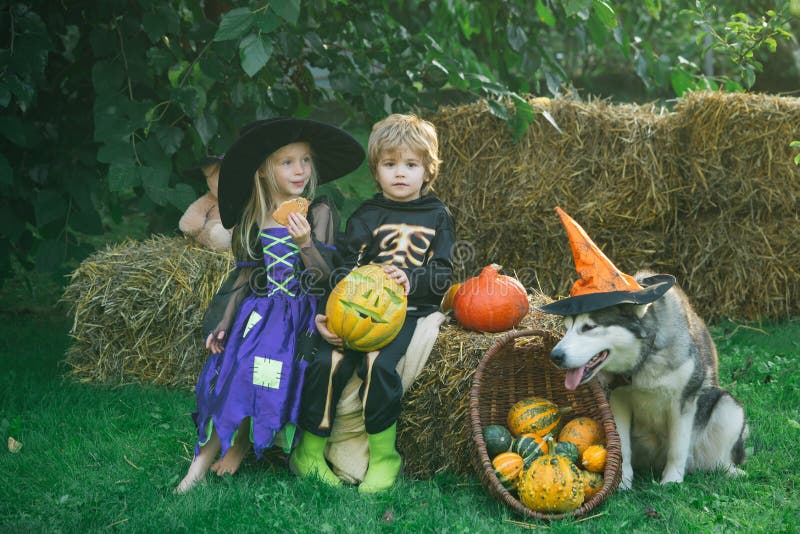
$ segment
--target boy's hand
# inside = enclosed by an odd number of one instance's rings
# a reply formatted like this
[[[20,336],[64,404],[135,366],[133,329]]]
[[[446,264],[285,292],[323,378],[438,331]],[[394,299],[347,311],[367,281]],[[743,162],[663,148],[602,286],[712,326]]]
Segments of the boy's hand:
[[[406,273],[401,269],[393,265],[383,265],[382,267],[384,271],[390,279],[392,279],[403,287],[406,295],[408,295],[410,291],[410,283]]]
[[[293,239],[298,247],[303,248],[311,243],[311,228],[307,218],[298,213],[290,213],[288,216],[288,221],[286,226],[290,235]]]
[[[206,348],[210,350],[214,354],[218,354],[224,351],[224,344],[226,333],[224,330],[216,330],[209,333],[206,340],[205,344]]]
[[[318,313],[315,317],[315,324],[318,331],[323,338],[329,343],[337,347],[342,348],[343,344],[343,340],[327,328],[327,316]]]

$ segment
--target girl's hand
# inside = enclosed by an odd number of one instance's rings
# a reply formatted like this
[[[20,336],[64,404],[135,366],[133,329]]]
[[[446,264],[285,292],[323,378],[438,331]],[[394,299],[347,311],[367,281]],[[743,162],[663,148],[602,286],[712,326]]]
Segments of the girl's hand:
[[[410,283],[406,273],[401,269],[393,265],[383,265],[382,268],[389,278],[394,280],[403,287],[406,295],[408,295],[410,291]]]
[[[311,228],[307,218],[298,213],[290,213],[288,216],[287,228],[290,235],[293,239],[298,247],[302,248],[309,245],[311,242]]]
[[[337,347],[342,348],[343,344],[343,340],[338,336],[330,331],[327,327],[327,316],[318,313],[315,317],[315,324],[318,331],[323,338],[329,343]]]
[[[226,333],[224,330],[216,330],[209,333],[206,339],[205,347],[210,350],[214,354],[218,354],[223,352]]]

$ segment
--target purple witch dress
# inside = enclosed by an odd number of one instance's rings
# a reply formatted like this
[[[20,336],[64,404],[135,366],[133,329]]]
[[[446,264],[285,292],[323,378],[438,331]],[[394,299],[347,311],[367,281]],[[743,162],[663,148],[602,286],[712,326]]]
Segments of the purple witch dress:
[[[284,448],[288,451],[292,446],[298,417],[306,361],[296,355],[298,338],[313,332],[317,298],[302,291],[293,265],[300,260],[298,249],[285,227],[264,229],[260,233],[267,276],[259,277],[259,287],[243,300],[223,352],[209,357],[199,377],[196,389],[197,411],[192,415],[199,432],[194,454],[199,454],[199,447],[207,442],[214,429],[220,438],[223,456],[233,443],[237,429],[244,418],[251,417],[251,441],[259,459],[265,449],[272,447],[279,432],[284,429]]]

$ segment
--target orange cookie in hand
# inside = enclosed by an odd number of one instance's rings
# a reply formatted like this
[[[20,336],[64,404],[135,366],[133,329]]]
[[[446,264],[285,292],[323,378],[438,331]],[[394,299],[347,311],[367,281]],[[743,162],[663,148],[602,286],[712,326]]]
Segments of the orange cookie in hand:
[[[302,197],[288,200],[281,203],[272,215],[274,220],[280,224],[286,226],[288,223],[288,216],[292,213],[299,213],[304,216],[307,216],[309,203],[308,200]]]

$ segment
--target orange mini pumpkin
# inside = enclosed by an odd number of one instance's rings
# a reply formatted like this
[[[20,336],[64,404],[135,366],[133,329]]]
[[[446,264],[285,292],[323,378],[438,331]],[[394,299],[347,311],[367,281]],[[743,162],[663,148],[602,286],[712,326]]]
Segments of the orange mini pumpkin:
[[[604,431],[601,425],[591,417],[576,417],[564,425],[558,437],[558,442],[568,442],[572,443],[577,447],[579,456],[582,456],[585,450],[592,445],[604,444]]]
[[[466,280],[456,292],[453,302],[454,315],[460,324],[466,328],[477,331],[486,332],[498,332],[510,329],[518,324],[522,320],[529,310],[529,303],[526,290],[518,280],[512,277],[498,274],[501,266],[493,264],[484,268],[479,276]]]
[[[407,303],[403,287],[387,276],[380,265],[370,264],[355,269],[339,282],[330,294],[326,307],[327,325],[330,331],[342,338],[345,347],[364,352],[368,352],[380,349],[393,340],[399,332],[405,320]]]
[[[598,473],[603,471],[606,463],[607,451],[602,445],[592,445],[585,449],[582,455],[582,465],[587,471],[596,472]]]

